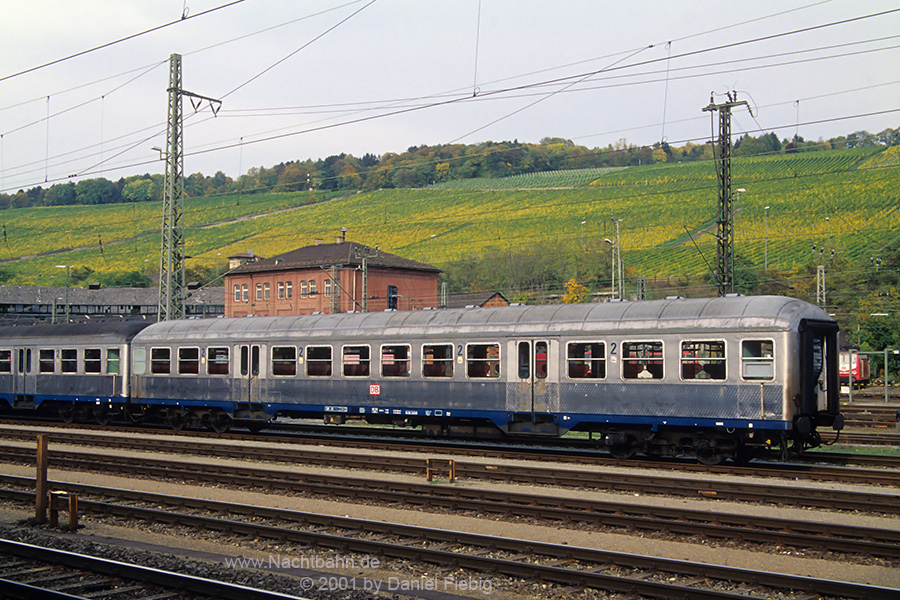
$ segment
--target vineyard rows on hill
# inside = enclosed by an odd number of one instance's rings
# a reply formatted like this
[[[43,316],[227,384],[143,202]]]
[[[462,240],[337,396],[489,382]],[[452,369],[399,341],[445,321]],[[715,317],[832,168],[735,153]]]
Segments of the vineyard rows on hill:
[[[609,249],[615,235],[614,221],[618,221],[622,254],[630,274],[652,276],[702,275],[715,260],[716,177],[713,163],[686,163],[524,175],[498,180],[471,180],[465,188],[443,184],[421,189],[390,189],[326,199],[319,193],[274,193],[187,199],[185,217],[188,266],[224,268],[228,254],[251,251],[269,257],[321,240],[332,241],[345,226],[349,239],[440,267],[458,259],[503,250],[545,244],[568,248]],[[745,189],[735,201],[735,251],[761,267],[767,244],[769,266],[787,270],[812,261],[812,246],[854,259],[880,248],[900,231],[896,161],[876,148],[735,159],[733,189]],[[85,265],[98,272],[139,271],[152,275],[158,268],[160,203],[9,209],[0,215],[6,233],[0,255],[15,284],[59,284],[57,265]]]

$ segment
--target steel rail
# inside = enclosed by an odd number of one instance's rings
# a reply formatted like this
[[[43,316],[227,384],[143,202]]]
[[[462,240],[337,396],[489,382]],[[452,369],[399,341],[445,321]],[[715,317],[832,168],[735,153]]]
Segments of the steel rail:
[[[225,600],[297,600],[294,596],[168,571],[76,553],[33,545],[0,538],[0,554],[9,555],[100,575],[121,580],[131,581],[200,596],[218,598]],[[42,588],[38,585],[20,586],[12,579],[2,579],[0,583],[3,597],[19,597],[31,600],[38,598],[81,598],[85,596],[61,595],[55,591]]]
[[[291,542],[348,553],[355,552],[423,562],[583,587],[590,587],[663,598],[754,598],[743,591],[739,593],[698,588],[696,578],[689,585],[646,580],[646,574],[632,577],[610,575],[598,571],[611,565],[632,569],[661,571],[687,577],[725,581],[853,598],[879,599],[896,597],[898,590],[867,585],[752,570],[581,547],[367,520],[214,501],[124,491],[147,503],[183,505],[209,512],[241,514],[256,520],[262,516],[317,527],[336,528],[353,531],[359,535],[373,534],[406,537],[411,541],[404,543],[316,531],[309,531],[194,514],[174,513],[159,509],[84,500],[83,509],[93,513],[181,526],[209,529],[222,533]],[[554,559],[555,562],[588,564],[587,568],[574,568],[521,560],[522,554]],[[514,554],[515,560],[473,554],[459,550],[466,547]],[[32,500],[27,492],[12,493],[22,501]],[[435,548],[423,546],[423,541],[439,546]],[[65,482],[54,482],[58,486],[71,485]],[[447,551],[446,544],[457,547]]]
[[[53,442],[75,445],[105,445],[130,450],[169,453],[188,453],[200,455],[255,460],[267,460],[325,466],[333,466],[338,463],[348,468],[369,468],[414,474],[421,470],[421,461],[413,458],[393,457],[387,464],[381,456],[357,453],[351,454],[296,448],[271,448],[255,446],[236,446],[230,443],[191,440],[163,441],[153,438],[127,438],[117,435],[90,433],[55,432],[48,434]],[[678,464],[678,470],[731,475],[737,474],[763,477],[801,479],[894,486],[900,485],[900,473],[879,469],[853,469],[842,466],[768,464],[751,468],[718,467]],[[460,476],[496,479],[507,476],[513,481],[584,487],[597,477],[589,471],[579,471],[574,477],[564,471],[544,468],[493,465],[488,467],[489,473],[474,464],[457,462],[457,472]],[[519,460],[560,460],[557,454],[520,453],[502,455]],[[0,428],[0,438],[25,440],[37,433]],[[634,463],[611,460],[609,464],[628,465]],[[669,467],[670,463],[654,462],[653,466]],[[583,455],[575,455],[571,463],[583,459]],[[402,447],[393,450],[403,451]]]
[[[480,514],[511,515],[555,522],[579,523],[644,532],[655,531],[729,541],[738,540],[748,543],[770,544],[777,543],[798,548],[810,548],[894,559],[900,558],[900,531],[896,530],[785,519],[619,502],[588,500],[503,491],[385,481],[348,477],[294,473],[281,470],[223,467],[168,461],[156,466],[143,461],[120,457],[109,460],[94,460],[98,455],[87,455],[73,465],[67,461],[64,465],[90,470],[111,465],[116,472],[218,483],[227,481],[235,485],[305,494],[315,494],[381,503],[387,502],[457,511],[474,511]],[[21,485],[21,478],[0,475],[0,481]],[[23,461],[31,457],[25,451],[17,454]],[[60,466],[53,457],[53,466]]]
[[[886,514],[900,514],[900,494],[814,488],[807,486],[779,485],[741,481],[704,480],[646,474],[596,472],[551,468],[524,467],[471,463],[457,464],[458,477],[504,482],[537,483],[586,489],[696,498],[711,498],[735,501],[868,512]],[[100,454],[55,450],[51,454],[52,465],[60,468],[95,469],[102,465],[105,469],[159,475],[176,470],[185,471],[182,476],[203,477],[215,470],[217,477],[227,476],[236,477],[248,472],[267,477],[272,481],[285,480],[303,481],[303,485],[309,485],[317,478],[314,474],[268,469],[219,465],[202,465],[200,473],[187,462],[154,459],[152,464],[143,458],[120,455],[111,457]],[[29,448],[4,447],[0,449],[0,461],[34,461],[33,451]],[[355,460],[351,454],[349,462],[340,462],[340,456],[332,455],[326,467],[354,468]],[[424,461],[420,461],[419,472],[424,472]],[[380,462],[385,463],[384,457],[379,457]]]

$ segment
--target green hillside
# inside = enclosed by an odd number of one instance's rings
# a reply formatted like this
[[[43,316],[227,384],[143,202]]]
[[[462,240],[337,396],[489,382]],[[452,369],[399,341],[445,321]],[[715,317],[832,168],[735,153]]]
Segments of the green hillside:
[[[613,219],[619,220],[622,254],[629,276],[669,277],[702,275],[715,260],[716,179],[713,163],[693,163],[557,172],[498,179],[478,179],[420,189],[392,189],[328,198],[306,192],[253,194],[187,199],[185,216],[188,265],[200,270],[225,269],[228,254],[251,251],[266,257],[312,243],[317,238],[333,241],[342,227],[348,228],[348,238],[439,267],[458,259],[493,251],[547,244],[555,249],[609,248],[602,240],[614,237]],[[897,148],[877,147],[734,159],[732,187],[746,189],[735,204],[735,251],[762,268],[767,240],[769,268],[789,270],[811,262],[813,244],[846,259],[859,259],[878,252],[900,232]],[[59,265],[87,266],[98,274],[137,271],[150,275],[158,271],[160,203],[10,209],[0,212],[3,234],[0,257],[10,285],[61,285]]]

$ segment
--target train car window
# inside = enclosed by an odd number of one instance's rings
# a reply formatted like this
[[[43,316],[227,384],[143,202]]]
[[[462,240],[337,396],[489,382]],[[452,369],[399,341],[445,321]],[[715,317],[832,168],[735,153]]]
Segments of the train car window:
[[[662,379],[664,375],[663,350],[662,342],[622,342],[622,366],[624,379]]]
[[[107,374],[120,374],[120,348],[108,348],[106,355]]]
[[[741,374],[744,379],[751,380],[773,380],[775,375],[774,362],[774,342],[770,340],[744,340],[742,343]]]
[[[350,377],[368,377],[370,374],[370,350],[368,346],[344,346],[342,351],[343,357],[343,375]]]
[[[0,373],[12,373],[12,350],[0,350]]]
[[[606,371],[605,344],[601,342],[570,342],[567,346],[567,369],[568,377],[572,379],[606,379]]]
[[[700,342],[684,341],[681,347],[681,375],[683,380],[722,380],[726,378],[725,341],[704,341]]]
[[[207,349],[207,375],[229,375],[229,347],[211,347]]]
[[[53,349],[39,349],[39,373],[55,373],[55,353]]]
[[[61,352],[61,373],[77,373],[77,349],[63,349]]]
[[[332,374],[332,348],[329,346],[324,346],[316,347],[310,346],[306,348],[306,363],[307,375],[311,377],[330,377]]]
[[[440,344],[436,345],[427,345],[423,346],[423,377],[452,377],[454,364],[453,359],[453,346],[450,344]]]
[[[535,379],[543,379],[547,378],[548,370],[548,353],[547,342],[541,341],[535,343]]]
[[[86,373],[97,374],[102,373],[102,354],[101,349],[98,348],[94,349],[84,349],[84,372]]]
[[[142,347],[135,347],[133,351],[133,367],[132,372],[136,375],[144,375],[146,372],[146,348]]]
[[[411,349],[409,345],[384,345],[381,350],[381,368],[383,377],[410,377],[410,351]]]
[[[32,352],[30,348],[18,349],[18,362],[17,371],[21,374],[31,373],[31,368]]]
[[[530,379],[531,375],[531,361],[530,342],[519,342],[517,346],[518,350],[518,358],[517,362],[518,368],[518,377],[521,379]]]
[[[195,347],[178,348],[178,374],[189,374],[194,375],[199,374],[199,361],[200,355],[199,348]]]
[[[290,346],[288,347],[272,347],[272,373],[276,376],[295,376],[297,372],[297,356],[295,347]]]
[[[499,344],[469,344],[467,347],[467,376],[471,378],[500,378],[500,348]]]
[[[170,374],[171,370],[170,366],[171,354],[171,350],[168,348],[151,348],[151,373],[156,374]]]

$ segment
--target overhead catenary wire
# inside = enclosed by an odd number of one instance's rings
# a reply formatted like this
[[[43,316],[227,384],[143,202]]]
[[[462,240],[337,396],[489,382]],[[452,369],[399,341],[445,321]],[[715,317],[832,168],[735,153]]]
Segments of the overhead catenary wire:
[[[729,45],[749,43],[764,39],[786,35],[800,31],[807,31],[818,28],[831,26],[865,18],[882,15],[893,11],[884,11],[881,13],[875,13],[834,22],[772,35],[738,42]],[[479,94],[478,101],[482,101],[487,99],[498,98],[503,94],[509,95],[511,90],[533,88],[543,85],[548,85],[563,81],[557,85],[568,85],[570,82],[570,78],[561,80],[557,79],[524,85],[513,88],[505,88],[502,90],[498,90],[491,94]],[[298,135],[303,133],[320,130],[317,128],[308,128],[303,130],[287,134],[288,135]],[[267,141],[275,139],[279,139],[285,136],[266,136],[259,141]],[[253,135],[244,135],[244,143],[256,143],[251,139]],[[90,168],[79,171],[85,175],[95,173],[93,169]],[[435,103],[430,103],[416,109],[430,108],[440,105]],[[389,117],[399,113],[394,112],[390,112],[383,115],[379,115],[375,118]],[[234,144],[219,145],[219,149],[227,149],[235,147]],[[340,125],[350,125],[360,122],[360,120],[350,120]],[[714,50],[723,46],[699,50],[695,52],[704,52]],[[630,68],[635,65],[645,64],[647,61],[644,63],[635,63],[627,66]],[[667,62],[672,57],[666,57]],[[139,164],[146,164],[145,160]],[[684,53],[677,56],[684,56]],[[211,150],[205,150],[206,153]]]
[[[109,42],[67,55],[57,59],[7,75],[0,76],[0,82],[6,81],[20,76],[29,73],[54,65],[107,48],[112,46],[186,21],[189,19],[194,19],[199,18],[244,2],[246,0],[232,0],[231,2],[200,12],[195,15],[185,16],[183,13],[180,19],[162,24]]]

